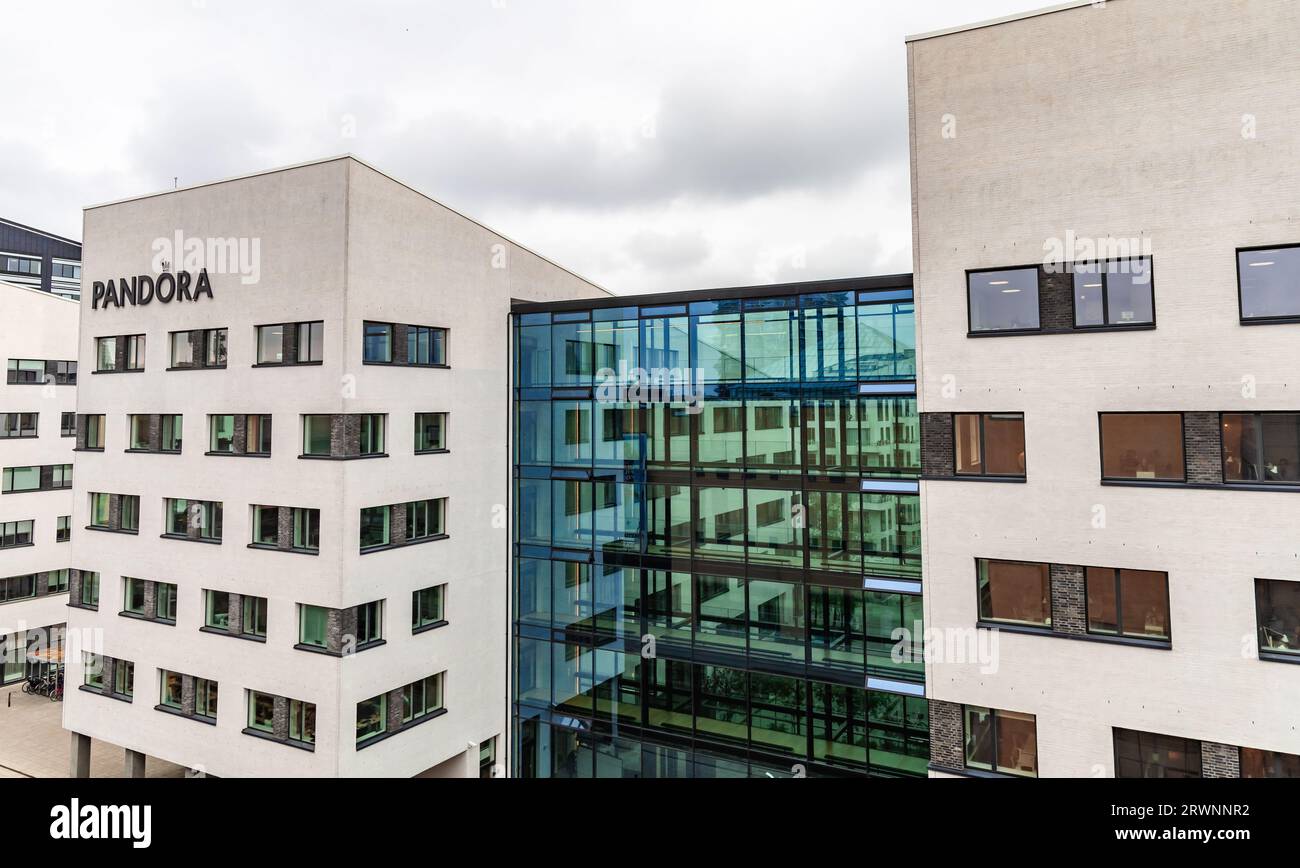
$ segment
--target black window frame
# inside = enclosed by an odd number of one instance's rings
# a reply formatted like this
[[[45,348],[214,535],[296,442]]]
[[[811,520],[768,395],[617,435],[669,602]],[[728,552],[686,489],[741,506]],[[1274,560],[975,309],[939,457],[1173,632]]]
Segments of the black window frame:
[[[1036,263],[1007,266],[972,269],[965,270],[965,295],[967,303],[967,337],[980,337],[997,335],[1004,336],[1039,334],[1045,332],[1042,323],[1042,293],[1041,288],[1042,266]],[[988,329],[974,330],[973,325],[973,307],[971,303],[971,275],[1004,272],[1030,271],[1035,271],[1035,283],[1036,303],[1039,325],[1034,328]]]
[[[1119,733],[1130,733],[1139,737],[1136,742],[1139,755],[1144,755],[1150,752],[1143,749],[1142,737],[1179,739],[1187,745],[1195,745],[1198,762],[1198,774],[1194,776],[1188,775],[1182,775],[1178,777],[1204,777],[1204,754],[1201,741],[1195,739],[1121,727],[1112,727],[1113,761],[1113,771],[1116,778],[1120,778],[1120,759],[1119,750],[1120,746]],[[1143,771],[1148,765],[1147,761],[1142,761]],[[1140,778],[1147,779],[1147,775],[1143,774]],[[1123,777],[1129,780],[1129,775]]]
[[[1084,610],[1084,627],[1087,635],[1110,640],[1136,641],[1164,646],[1171,646],[1173,637],[1172,624],[1172,610],[1168,571],[1112,567],[1084,566],[1084,592],[1083,596]],[[1139,572],[1158,573],[1164,576],[1165,610],[1168,636],[1163,637],[1125,632],[1123,620],[1123,576],[1124,572]],[[1114,573],[1117,629],[1114,633],[1103,631],[1094,631],[1091,626],[1091,613],[1089,607],[1088,570],[1110,570]]]
[[[1103,485],[1122,485],[1156,487],[1179,487],[1188,485],[1188,457],[1186,445],[1186,416],[1188,411],[1098,411],[1098,435],[1099,479]],[[1180,427],[1179,437],[1183,460],[1182,465],[1182,478],[1178,480],[1119,477],[1109,477],[1105,475],[1104,417],[1121,415],[1175,415],[1179,417]]]
[[[1290,489],[1300,488],[1300,480],[1236,479],[1229,479],[1227,467],[1227,442],[1220,433],[1220,467],[1224,484],[1230,486],[1267,486],[1271,488]],[[1300,428],[1300,410],[1294,411],[1223,411],[1218,414],[1218,423],[1220,432],[1224,430],[1224,419],[1228,416],[1249,416],[1253,417],[1276,416],[1297,416],[1297,427]],[[1264,432],[1263,425],[1258,425],[1256,444],[1261,460],[1264,455]]]
[[[212,327],[208,328],[182,329],[168,332],[168,355],[169,365],[165,371],[206,370],[225,370],[229,365],[229,327]],[[175,346],[175,336],[182,333],[190,335],[189,341],[191,348],[191,362],[179,365],[174,357]],[[224,352],[224,362],[208,364],[209,351],[214,348],[213,337],[224,332],[225,338],[221,345]],[[203,350],[202,355],[204,360],[202,364],[194,364],[192,360],[193,354],[193,336],[199,334]]]
[[[1154,255],[1147,255],[1076,261],[1065,264],[1072,279],[1077,275],[1075,269],[1079,266],[1101,266],[1099,273],[1102,279],[1102,300],[1103,323],[1095,324],[1080,324],[1078,320],[1078,297],[1072,281],[1071,296],[1071,321],[1073,330],[1082,331],[1112,331],[1154,329],[1157,325],[1157,313],[1155,290]],[[1106,266],[1113,262],[1146,261],[1149,278],[1148,285],[1150,295],[1151,319],[1147,321],[1127,323],[1112,320],[1110,316],[1109,295],[1109,275]]]
[[[1297,286],[1296,313],[1266,317],[1246,317],[1244,312],[1241,255],[1247,253],[1290,250],[1300,248],[1300,242],[1287,244],[1279,244],[1239,247],[1234,251],[1234,265],[1237,277],[1237,292],[1239,323],[1244,326],[1300,323],[1300,286]]]
[[[985,472],[977,473],[961,472],[958,468],[958,416],[977,416],[979,421],[979,435],[980,463],[981,467],[987,467],[987,441],[985,431],[986,417],[1019,417],[1021,423],[1022,437],[1025,433],[1025,413],[1021,411],[1009,411],[1007,412],[961,412],[952,414],[953,458],[953,467],[954,477],[960,479],[984,479],[1018,481],[1027,480],[1027,441],[1026,448],[1025,472],[1018,474],[994,473]]]
[[[1300,664],[1300,641],[1294,651],[1289,651],[1266,647],[1262,641],[1265,626],[1263,620],[1264,615],[1260,591],[1263,585],[1295,585],[1300,592],[1300,582],[1291,581],[1282,579],[1269,579],[1256,577],[1253,582],[1256,623],[1256,629],[1255,634],[1258,659]],[[1297,618],[1297,626],[1300,627],[1300,618]]]
[[[963,756],[963,769],[985,775],[1014,778],[1035,779],[1039,778],[1040,758],[1037,748],[1039,743],[1037,732],[1037,715],[1026,712],[1017,712],[985,705],[961,704],[961,741]],[[1032,775],[999,769],[998,761],[998,719],[1004,713],[1028,715],[1034,718],[1034,741],[1035,747],[1034,756],[1035,768]],[[967,750],[969,735],[967,728],[968,716],[968,709],[982,709],[989,712],[990,722],[990,737],[992,756],[991,769],[984,769],[970,765]]]

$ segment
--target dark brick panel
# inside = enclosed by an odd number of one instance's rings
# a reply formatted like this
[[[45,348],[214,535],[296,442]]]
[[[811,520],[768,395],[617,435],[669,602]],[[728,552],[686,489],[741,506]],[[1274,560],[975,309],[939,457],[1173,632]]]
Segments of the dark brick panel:
[[[1210,412],[1190,412],[1184,414],[1184,445],[1186,457],[1188,483],[1223,484],[1222,461],[1222,439],[1218,413]]]
[[[1240,752],[1238,746],[1207,742],[1202,742],[1201,748],[1202,756],[1202,777],[1207,778],[1240,778]]]
[[[1044,330],[1057,329],[1070,329],[1074,328],[1073,315],[1073,276],[1067,271],[1050,273],[1040,266],[1039,273],[1039,290],[1040,324]]]
[[[1052,628],[1056,632],[1078,635],[1086,635],[1086,592],[1085,569],[1080,566],[1057,564],[1050,564],[1051,586],[1051,602]]]
[[[960,704],[931,699],[929,704],[930,750],[930,760],[933,765],[958,770],[964,768],[964,758],[962,708]]]
[[[923,476],[930,477],[950,478],[955,476],[955,462],[953,424],[953,414],[939,413],[922,413],[921,418],[921,460]]]

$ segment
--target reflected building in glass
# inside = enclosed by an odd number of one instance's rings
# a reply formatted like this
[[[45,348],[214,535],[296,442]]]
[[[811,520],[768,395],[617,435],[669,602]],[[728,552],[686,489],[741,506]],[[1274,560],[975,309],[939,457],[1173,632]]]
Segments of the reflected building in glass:
[[[921,643],[920,436],[916,404],[914,307],[910,275],[515,306],[512,773],[522,777],[924,776],[929,741]]]

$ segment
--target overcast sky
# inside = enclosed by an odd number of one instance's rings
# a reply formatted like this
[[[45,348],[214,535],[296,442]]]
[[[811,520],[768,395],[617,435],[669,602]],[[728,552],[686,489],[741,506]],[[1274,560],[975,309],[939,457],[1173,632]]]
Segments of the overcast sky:
[[[349,152],[616,292],[633,293],[909,271],[910,232],[904,36],[1037,8],[1050,0],[357,0],[45,0],[5,3],[3,123],[0,127],[0,216],[80,239],[82,206],[214,179]]]

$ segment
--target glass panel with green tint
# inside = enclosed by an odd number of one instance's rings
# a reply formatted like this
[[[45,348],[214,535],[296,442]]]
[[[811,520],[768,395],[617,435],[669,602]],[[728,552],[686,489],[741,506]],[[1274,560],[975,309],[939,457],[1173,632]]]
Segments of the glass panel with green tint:
[[[552,568],[552,624],[557,629],[588,622],[592,615],[593,595],[590,565],[556,561],[551,564]],[[587,623],[587,628],[591,629],[591,624]]]
[[[804,610],[804,586],[798,583],[751,579],[748,588],[749,650],[751,654],[788,662],[802,663],[805,659],[806,634]]]
[[[661,642],[690,646],[694,627],[692,587],[692,578],[690,573],[647,570],[645,606],[648,633]]]
[[[750,562],[788,566],[794,568],[802,568],[804,559],[804,543],[801,525],[802,493],[798,491],[787,491],[750,488],[748,492],[748,549]]]
[[[692,732],[692,665],[687,662],[661,658],[656,658],[645,661],[652,669],[648,680],[647,721],[651,727],[688,735]]]
[[[692,316],[693,335],[692,367],[697,370],[703,383],[736,382],[742,379],[741,315],[738,310],[734,312]]]
[[[549,627],[551,623],[551,585],[552,563],[546,560],[522,559],[518,563],[516,593],[516,617],[520,624]]]
[[[81,601],[82,605],[92,607],[97,607],[99,603],[100,577],[99,573],[95,572],[87,572],[83,571],[82,575],[81,594]]]
[[[744,671],[719,666],[701,665],[696,667],[696,694],[695,709],[697,737],[743,744],[748,742],[747,678]]]
[[[870,574],[920,578],[920,518],[919,497],[914,495],[863,493],[861,518],[862,540],[866,572]]]
[[[667,485],[651,483],[645,486],[647,492],[646,513],[647,551],[652,554],[668,554],[688,556],[691,550],[691,538],[692,534],[691,489],[686,485]]]
[[[441,622],[444,618],[444,606],[445,584],[415,591],[412,596],[412,628],[416,629],[432,625]]]
[[[868,591],[866,597],[868,656],[868,668],[896,677],[922,676],[924,671],[920,602],[920,596]]]
[[[131,414],[129,418],[129,448],[135,450],[148,450],[150,445],[149,440],[150,416],[143,414]]]
[[[270,733],[274,733],[274,714],[275,696],[255,691],[249,691],[248,698],[248,728],[259,731]]]
[[[632,567],[622,567],[611,564],[598,564],[593,567],[594,581],[594,629],[606,636],[625,636],[638,642],[641,635],[638,612],[640,600],[640,570]]]
[[[749,382],[782,381],[796,380],[798,376],[799,358],[798,310],[791,308],[785,309],[775,308],[749,311],[745,314],[744,345],[745,380]]]
[[[594,506],[595,536],[597,547],[604,552],[616,552],[639,553],[641,549],[641,497],[642,485],[598,480],[594,483]]]
[[[835,293],[822,296],[804,296],[801,314],[803,333],[803,379],[808,380],[853,380],[857,372],[857,342],[855,310],[852,293]]]
[[[719,560],[743,560],[745,553],[745,490],[740,488],[698,487],[693,490],[696,498],[695,519],[695,557]]]
[[[551,479],[523,478],[519,480],[516,508],[516,524],[519,543],[526,545],[550,546],[552,540],[551,529]]]
[[[862,495],[857,492],[829,491],[810,491],[806,493],[808,500],[808,533],[811,569],[858,574],[863,572],[862,531]]]
[[[332,423],[330,415],[303,415],[303,454],[311,456],[329,456],[331,452],[331,427]]]
[[[557,547],[589,549],[593,547],[594,530],[593,499],[593,483],[573,480],[553,480],[551,485],[552,497],[551,515],[552,519],[552,544]]]
[[[380,695],[356,704],[356,742],[360,743],[385,732],[387,728],[387,694]]]
[[[229,453],[233,452],[235,416],[227,414],[225,415],[213,415],[209,417],[210,423],[210,437],[209,450],[218,453]]]
[[[813,757],[815,761],[837,766],[864,768],[868,765],[867,732],[867,691],[853,687],[812,682],[810,686],[812,697],[812,719]]]
[[[641,715],[640,674],[641,659],[639,654],[596,649],[594,657],[595,667],[593,692],[595,717],[606,720],[616,719],[624,723],[639,724]]]
[[[144,613],[145,606],[146,584],[144,580],[129,577],[124,579],[123,611],[139,615]]]
[[[316,704],[295,700],[289,700],[289,739],[309,744],[314,744],[316,717]]]
[[[94,493],[90,494],[91,502],[91,525],[95,527],[105,527],[109,525],[111,495],[104,493]]]
[[[551,463],[558,467],[591,467],[593,462],[592,425],[592,401],[558,401],[552,403],[552,450]]]
[[[327,608],[309,605],[299,605],[299,644],[322,648],[326,648],[328,644],[328,626],[329,612]]]
[[[204,604],[205,626],[217,629],[226,630],[229,626],[229,619],[230,597],[227,592],[208,590],[204,592]]]
[[[858,378],[864,381],[913,379],[916,375],[915,309],[913,303],[860,304],[857,311],[858,335]]]
[[[385,505],[380,507],[365,508],[360,511],[360,546],[362,550],[388,545],[390,541],[390,507]]]
[[[702,405],[696,421],[696,447],[695,466],[702,468],[729,469],[740,469],[744,463],[745,409],[742,401],[706,400]]]
[[[556,709],[586,716],[592,715],[593,707],[592,694],[594,661],[593,650],[576,644],[555,642],[550,647],[552,654],[551,666],[553,702]]]
[[[542,706],[549,706],[551,702],[551,642],[520,637],[517,644],[517,689],[519,702]]]
[[[606,375],[613,373],[615,382],[630,382],[634,371],[639,365],[639,320],[628,320],[596,322],[592,324],[592,336],[596,385],[600,385]]]
[[[516,459],[519,465],[548,465],[551,461],[551,406],[549,401],[523,401],[517,403],[517,427]]]
[[[746,403],[745,466],[750,472],[791,474],[801,472],[799,409],[799,402],[795,400],[751,400]]]
[[[160,704],[165,707],[179,710],[182,706],[182,692],[183,677],[181,673],[164,670],[159,670],[161,690]]]
[[[551,726],[552,756],[551,776],[560,779],[590,779],[594,773],[594,738],[591,734],[560,726]]]
[[[805,682],[796,678],[751,672],[749,677],[750,685],[750,707],[753,748],[800,758],[806,757],[809,721],[806,705]]]
[[[604,779],[638,779],[643,777],[642,764],[642,744],[630,738],[602,737],[596,743],[596,777]]]
[[[526,388],[533,387],[548,387],[551,383],[551,325],[535,325],[518,328],[517,369],[518,386]]]
[[[870,762],[874,771],[915,776],[924,776],[928,767],[929,751],[928,703],[924,698],[908,697],[871,690],[868,696],[868,710]]]
[[[555,388],[592,385],[595,369],[592,324],[588,322],[575,323],[554,323],[551,328],[552,347],[551,354],[553,370],[551,383]]]
[[[691,463],[692,429],[699,414],[694,414],[686,403],[656,403],[646,406],[645,411],[647,463],[651,469],[681,469],[689,467]]]
[[[865,397],[861,401],[859,416],[860,424],[860,445],[859,462],[864,476],[882,476],[894,478],[914,478],[920,473],[920,449],[919,420],[916,398]]]
[[[594,449],[595,465],[599,467],[639,468],[643,460],[642,452],[644,440],[642,433],[641,412],[638,405],[625,403],[602,404],[597,402],[593,407],[595,428]]]
[[[811,641],[811,663],[824,667],[862,672],[865,666],[867,638],[864,627],[864,599],[861,589],[808,586],[808,618]]]
[[[643,319],[644,333],[644,350],[642,364],[653,382],[664,383],[668,378],[663,372],[671,371],[678,372],[679,382],[681,374],[690,367],[690,354],[689,321],[686,316]]]
[[[744,655],[747,642],[746,603],[745,579],[734,577],[700,575],[695,577],[696,595],[698,602],[698,614],[696,630],[696,643],[698,647],[732,651]]]

